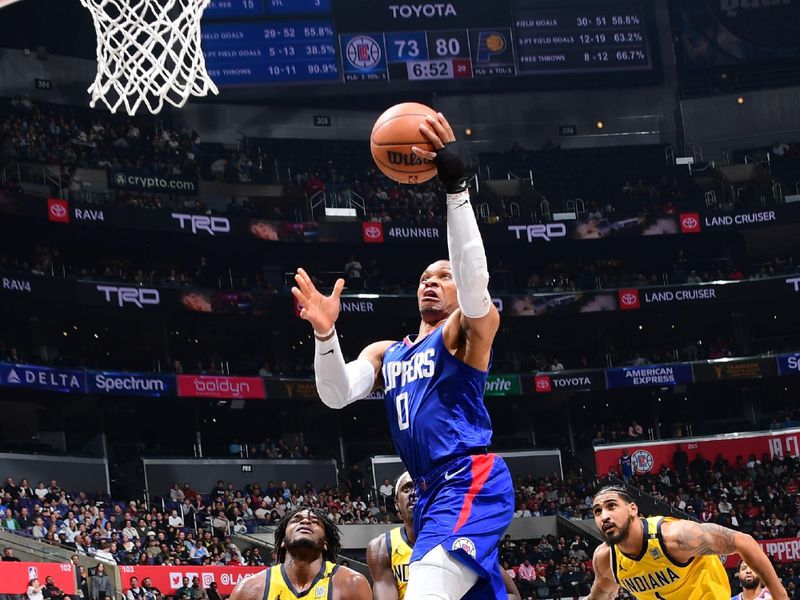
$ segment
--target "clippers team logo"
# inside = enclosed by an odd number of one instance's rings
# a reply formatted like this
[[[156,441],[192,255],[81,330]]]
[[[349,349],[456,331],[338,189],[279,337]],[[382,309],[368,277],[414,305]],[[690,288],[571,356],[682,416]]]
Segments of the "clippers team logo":
[[[476,556],[476,548],[473,542],[469,538],[463,537],[455,540],[453,544],[452,549],[454,551],[459,549],[463,551],[473,558],[477,557]]]
[[[384,241],[383,223],[379,222],[362,222],[362,231],[364,243],[383,243]]]
[[[700,233],[701,229],[699,213],[680,213],[680,224],[682,233]]]
[[[620,308],[622,310],[635,310],[640,308],[639,289],[631,288],[629,289],[622,289],[618,291]]]
[[[69,217],[68,202],[65,200],[49,198],[48,201],[48,219],[54,222],[69,223]]]
[[[551,379],[549,375],[535,375],[535,389],[536,393],[550,393],[552,390],[552,384]]]
[[[654,465],[654,459],[651,453],[646,450],[637,450],[632,454],[631,459],[632,464],[635,471],[641,473],[647,473],[651,471]]]
[[[345,53],[351,65],[359,69],[371,69],[377,66],[381,62],[382,52],[380,46],[372,37],[361,35],[353,38],[347,44]]]

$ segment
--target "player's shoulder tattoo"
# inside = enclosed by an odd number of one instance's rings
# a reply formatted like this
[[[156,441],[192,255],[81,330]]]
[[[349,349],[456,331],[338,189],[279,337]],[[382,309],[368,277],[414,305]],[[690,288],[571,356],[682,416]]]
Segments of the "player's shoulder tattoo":
[[[673,537],[674,542],[679,549],[697,556],[701,555],[730,554],[736,552],[735,531],[713,523],[697,523],[689,521],[673,522],[672,527],[680,523],[678,528]]]

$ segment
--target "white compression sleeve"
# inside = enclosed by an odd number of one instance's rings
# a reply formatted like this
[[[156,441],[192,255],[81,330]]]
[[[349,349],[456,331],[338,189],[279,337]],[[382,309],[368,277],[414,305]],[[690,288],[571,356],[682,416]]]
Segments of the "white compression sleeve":
[[[315,331],[315,356],[314,361],[315,379],[318,393],[323,402],[331,408],[340,409],[355,401],[368,395],[373,389],[375,382],[375,372],[373,366],[368,360],[360,358],[345,364],[336,331],[333,329],[326,334],[319,336],[324,338],[330,335],[330,339],[321,342]]]
[[[460,193],[447,195],[447,232],[449,255],[457,291],[458,302],[463,314],[470,318],[480,318],[489,313],[492,303],[488,288],[489,275],[484,247],[470,200],[469,190]]]

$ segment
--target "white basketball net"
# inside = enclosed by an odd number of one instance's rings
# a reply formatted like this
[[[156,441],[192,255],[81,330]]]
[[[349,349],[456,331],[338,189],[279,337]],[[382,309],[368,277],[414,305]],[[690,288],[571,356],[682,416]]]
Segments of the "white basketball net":
[[[98,69],[95,81],[88,89],[92,98],[90,104],[93,108],[99,99],[114,113],[122,104],[129,115],[133,115],[142,103],[153,114],[160,112],[165,101],[178,108],[184,105],[190,96],[204,96],[209,93],[218,94],[217,88],[207,73],[201,47],[200,21],[203,11],[210,0],[81,0],[82,4],[91,11],[97,36],[97,55]]]

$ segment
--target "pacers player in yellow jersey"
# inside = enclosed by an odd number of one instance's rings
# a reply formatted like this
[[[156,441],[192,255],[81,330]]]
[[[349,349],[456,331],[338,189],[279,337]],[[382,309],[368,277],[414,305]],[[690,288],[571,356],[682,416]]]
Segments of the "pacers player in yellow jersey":
[[[302,508],[284,516],[278,524],[275,534],[275,546],[278,550],[279,564],[240,582],[233,591],[229,600],[373,600],[369,584],[364,576],[346,567],[335,565],[336,557],[340,547],[339,533],[335,524],[319,509]]]
[[[373,581],[373,593],[375,600],[403,600],[408,582],[409,566],[416,536],[413,524],[413,510],[416,502],[413,480],[408,472],[403,472],[395,483],[395,507],[403,522],[402,526],[396,527],[373,539],[368,546],[367,553],[368,564]],[[504,569],[501,570],[509,600],[522,600],[515,585]],[[468,592],[467,599],[471,598]]]
[[[588,600],[613,600],[621,586],[639,600],[729,600],[731,596],[729,581],[720,556],[738,553],[747,563],[771,592],[774,600],[788,600],[788,596],[771,563],[758,544],[751,536],[714,524],[660,517],[640,518],[637,506],[623,486],[606,486],[594,496],[592,509],[596,523],[606,541],[595,550],[593,560],[595,579]]]

